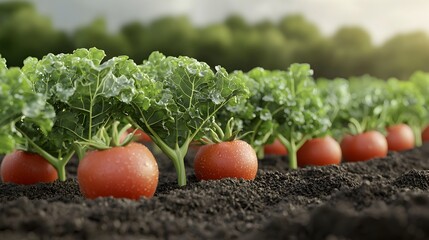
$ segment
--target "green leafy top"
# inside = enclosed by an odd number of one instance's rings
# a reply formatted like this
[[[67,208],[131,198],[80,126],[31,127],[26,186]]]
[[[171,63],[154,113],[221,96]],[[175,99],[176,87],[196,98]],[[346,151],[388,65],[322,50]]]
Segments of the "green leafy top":
[[[389,102],[385,81],[369,76],[364,76],[360,77],[349,78],[351,98],[348,106],[339,117],[338,121],[339,121],[347,128],[349,133],[353,135],[372,130],[376,130],[384,133],[385,131],[387,114],[391,106]]]
[[[5,59],[0,58],[0,143],[0,153],[6,153],[11,151],[16,148],[17,141],[21,136],[15,131],[15,124],[34,124],[41,133],[40,134],[45,135],[49,132],[52,126],[52,119],[55,115],[55,114],[51,106],[45,102],[45,98],[42,94],[38,94],[32,91],[32,86],[24,74],[17,68],[7,68]]]
[[[323,104],[315,84],[311,76],[312,72],[308,64],[292,64],[287,71],[271,71],[260,68],[253,69],[246,74],[239,72],[233,73],[243,79],[250,90],[251,95],[248,101],[238,106],[228,106],[229,115],[234,115],[241,120],[243,132],[251,132],[243,138],[250,143],[258,153],[259,158],[263,156],[263,146],[267,143],[272,142],[275,138],[279,138],[288,149],[290,155],[296,155],[296,150],[308,139],[326,134],[330,124],[326,108]]]
[[[389,126],[402,123],[408,124],[413,130],[415,137],[415,142],[416,146],[420,146],[422,144],[421,133],[423,128],[427,125],[429,116],[429,108],[427,105],[426,99],[423,95],[424,87],[429,89],[426,85],[418,86],[425,82],[417,82],[420,77],[415,74],[411,81],[402,81],[392,78],[387,81],[388,98],[390,106],[386,120],[386,125]],[[429,84],[428,80],[425,84]]]
[[[389,79],[387,82],[387,89],[390,102],[390,106],[389,111],[386,122],[388,126],[391,125],[401,123],[406,123],[412,126],[417,126],[422,127],[428,120],[426,119],[427,115],[427,111],[425,108],[425,99],[417,87],[413,82],[407,81],[402,81],[395,79]]]
[[[351,97],[348,80],[341,78],[337,78],[332,80],[324,79],[318,79],[316,83],[321,95],[322,100],[328,107],[328,115],[332,124],[330,130],[330,134],[337,140],[341,138],[343,134],[344,128],[343,124],[340,119],[344,119],[344,113],[347,109],[350,103]]]
[[[246,134],[243,139],[253,147],[257,153],[259,158],[263,158],[263,146],[267,143],[274,140],[274,134],[278,124],[275,120],[277,114],[281,114],[286,102],[287,94],[285,79],[286,72],[282,71],[270,71],[259,67],[253,69],[247,73],[236,71],[232,75],[243,80],[249,90],[251,96],[245,101],[240,101],[236,103],[229,103],[227,107],[220,114],[218,120],[222,122],[234,117],[237,125],[241,127],[241,131]]]
[[[152,129],[168,146],[174,148],[177,144],[181,146],[190,139],[198,138],[203,135],[204,131],[208,130],[213,119],[214,114],[229,101],[245,89],[242,82],[229,77],[225,69],[216,66],[216,72],[213,72],[207,64],[188,57],[166,57],[155,51],[142,66],[142,71],[155,81],[157,85],[156,94],[152,94],[149,108],[143,113],[137,112],[137,121],[143,120],[144,124],[144,130]],[[139,110],[141,106],[136,106]]]
[[[159,52],[155,52],[141,65],[142,71],[155,83],[151,84],[141,84],[137,82],[137,89],[150,95],[146,102],[138,100],[131,102],[128,113],[134,124],[143,129],[153,140],[173,161],[177,169],[182,162],[191,141],[199,139],[207,133],[211,127],[216,113],[230,101],[236,101],[238,95],[247,93],[245,86],[241,79],[229,76],[225,69],[216,66],[214,73],[207,64],[188,57],[166,57]],[[184,185],[186,176],[179,177],[179,185]],[[182,170],[177,170],[180,175]],[[140,94],[136,97],[141,99]]]
[[[424,106],[426,110],[426,114],[425,118],[424,125],[427,125],[429,122],[429,77],[429,73],[425,73],[420,71],[417,71],[411,76],[409,81],[413,83],[418,91],[419,91],[421,96],[424,96],[424,100],[425,100]]]
[[[329,105],[328,114],[333,121],[336,118],[337,114],[346,109],[351,99],[349,88],[349,84],[347,80],[342,78],[337,78],[332,80],[324,79],[318,79],[316,83],[318,88],[320,92],[320,95],[324,103],[325,104]]]
[[[104,51],[94,48],[88,49],[77,49],[71,54],[49,54],[39,61],[34,58],[25,59],[23,70],[32,81],[37,92],[46,94],[49,102],[55,107],[57,114],[53,132],[48,145],[58,147],[67,143],[66,149],[77,140],[91,140],[92,136],[98,132],[100,128],[112,123],[114,116],[121,111],[118,108],[120,102],[130,102],[136,93],[135,84],[136,79],[142,79],[143,76],[136,64],[125,56],[115,57],[106,61],[102,62],[105,55]]]
[[[125,56],[115,57],[104,62],[105,52],[94,48],[88,49],[77,49],[71,54],[48,54],[40,60],[33,58],[26,58],[22,70],[32,83],[36,92],[44,95],[55,110],[56,116],[52,130],[48,136],[37,134],[38,129],[31,125],[20,126],[20,131],[28,137],[30,143],[28,150],[36,152],[43,156],[60,171],[76,150],[80,159],[89,146],[94,147],[93,137],[103,129],[109,129],[116,118],[120,118],[122,112],[120,106],[123,102],[129,103],[137,93],[135,86],[136,81],[143,81],[144,76],[137,65]],[[66,176],[60,176],[61,180]],[[113,143],[119,141],[109,141]]]
[[[280,140],[287,146],[289,151],[295,147],[287,145],[296,145],[297,149],[307,140],[313,138],[322,136],[327,134],[331,123],[327,114],[328,106],[323,104],[320,94],[312,77],[312,73],[313,73],[308,64],[292,64],[289,68],[287,72],[285,81],[287,85],[286,92],[287,96],[285,106],[282,113],[277,119],[279,126],[278,133],[281,139]]]

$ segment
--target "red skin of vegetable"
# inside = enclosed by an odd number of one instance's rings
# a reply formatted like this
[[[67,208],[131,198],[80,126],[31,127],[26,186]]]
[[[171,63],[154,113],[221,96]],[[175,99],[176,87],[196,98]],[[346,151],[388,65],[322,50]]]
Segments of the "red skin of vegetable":
[[[136,141],[142,143],[147,143],[152,142],[152,140],[149,136],[148,134],[147,134],[143,131],[139,129],[135,131],[134,137],[134,141]],[[134,129],[130,129],[132,128],[129,129],[121,135],[119,139],[121,143],[123,142],[128,135],[129,134],[134,132]]]
[[[239,178],[247,180],[254,180],[256,176],[258,168],[258,161],[256,153],[252,147],[247,143],[241,140],[234,140],[234,141],[205,145],[201,147],[196,154],[194,162],[194,169],[197,179],[202,180],[213,180],[227,178]]]
[[[427,126],[426,126],[422,132],[422,135],[421,135],[423,143],[424,142],[429,142],[429,125]]]
[[[269,155],[276,155],[283,156],[288,154],[288,152],[285,146],[277,139],[275,139],[275,141],[271,144],[266,144],[264,147],[264,154]]]
[[[297,152],[297,162],[299,167],[309,166],[311,165],[315,166],[336,165],[340,164],[342,155],[341,150],[339,143],[330,136],[327,136],[322,138],[317,138],[306,141]]]
[[[150,136],[143,131],[144,130],[138,129],[137,129],[134,135],[137,137],[137,141],[140,142],[144,143],[145,142],[150,142],[153,140],[149,137]],[[131,133],[136,129],[131,128],[126,132]]]
[[[56,170],[49,162],[39,155],[34,153],[25,152],[20,150],[14,152],[6,155],[3,160],[1,164],[1,177],[3,182],[9,182],[19,184],[35,184],[41,182],[53,182],[58,179],[58,175]]]
[[[149,198],[153,196],[156,190],[158,183],[159,172],[157,163],[153,155],[145,145],[133,142],[124,147],[115,147],[101,151],[94,151],[88,152],[80,162],[78,168],[78,178],[80,189],[84,196],[91,199],[110,196],[117,198],[122,198],[137,199],[144,197]]]
[[[364,161],[369,160],[373,158],[380,157],[386,157],[388,150],[387,141],[384,135],[377,131],[368,131],[354,136],[346,135],[343,139],[340,144],[342,152],[343,160],[350,162]]]
[[[413,131],[407,124],[396,124],[398,125],[389,126],[387,129],[387,134],[386,138],[388,145],[388,150],[393,151],[401,151],[408,150],[414,148],[415,144],[415,139]]]

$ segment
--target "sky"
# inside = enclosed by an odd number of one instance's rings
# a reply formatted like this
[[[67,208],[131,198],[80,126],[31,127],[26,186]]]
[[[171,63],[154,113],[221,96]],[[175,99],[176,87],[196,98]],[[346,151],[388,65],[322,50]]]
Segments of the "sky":
[[[136,20],[144,23],[166,15],[187,15],[193,23],[199,26],[221,21],[231,14],[237,13],[241,15],[251,23],[267,19],[275,22],[285,15],[299,13],[318,26],[322,33],[328,36],[334,33],[339,27],[344,26],[356,25],[364,28],[370,33],[375,44],[381,43],[390,37],[398,33],[405,33],[420,30],[429,32],[429,0],[423,0],[28,0],[34,3],[39,12],[52,18],[53,23],[55,27],[70,31],[80,26],[87,25],[97,17],[102,16],[106,18],[109,29],[115,31],[124,24]],[[0,0],[4,2],[9,0]]]

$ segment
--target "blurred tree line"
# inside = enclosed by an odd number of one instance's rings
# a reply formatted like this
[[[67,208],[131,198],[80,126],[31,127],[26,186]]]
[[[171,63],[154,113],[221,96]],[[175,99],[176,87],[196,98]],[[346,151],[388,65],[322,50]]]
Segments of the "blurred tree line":
[[[147,24],[136,22],[126,24],[116,33],[109,32],[105,20],[100,18],[68,34],[60,30],[54,28],[50,19],[39,14],[31,4],[23,2],[9,2],[0,4],[0,54],[7,59],[9,66],[20,66],[26,57],[31,56],[40,58],[50,52],[55,53],[70,52],[79,47],[97,47],[105,50],[109,57],[126,54],[140,64],[152,51],[158,50],[167,55],[187,55],[206,62],[211,66],[221,65],[230,71],[237,69],[246,71],[258,65],[267,69],[284,69],[290,64],[296,62],[305,62],[311,64],[316,76],[329,78],[353,76],[367,74],[382,78],[396,77],[404,80],[416,70],[429,71],[429,38],[423,31],[394,36],[379,46],[374,45],[369,34],[365,29],[355,26],[341,27],[334,35],[327,37],[322,35],[316,25],[300,15],[289,15],[276,22],[264,21],[251,25],[238,15],[229,16],[224,22],[196,28],[187,17],[164,17]]]

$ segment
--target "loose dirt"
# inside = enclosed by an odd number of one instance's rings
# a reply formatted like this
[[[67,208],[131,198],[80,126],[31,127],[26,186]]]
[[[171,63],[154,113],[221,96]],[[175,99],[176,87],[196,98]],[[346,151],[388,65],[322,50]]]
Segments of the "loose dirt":
[[[193,174],[191,155],[187,159],[188,186],[180,188],[177,186],[174,172],[168,159],[161,155],[157,155],[161,172],[159,185],[154,198],[136,201],[123,199],[101,198],[94,200],[86,200],[81,195],[76,178],[76,161],[72,162],[68,168],[69,177],[68,181],[26,186],[0,183],[0,239],[205,239],[327,239],[331,240],[344,239],[429,239],[429,144],[425,146],[401,153],[390,152],[387,157],[358,163],[344,163],[339,166],[317,167],[309,167],[297,170],[288,170],[286,157],[267,157],[259,162],[258,177],[253,181],[231,179],[198,182]]]

